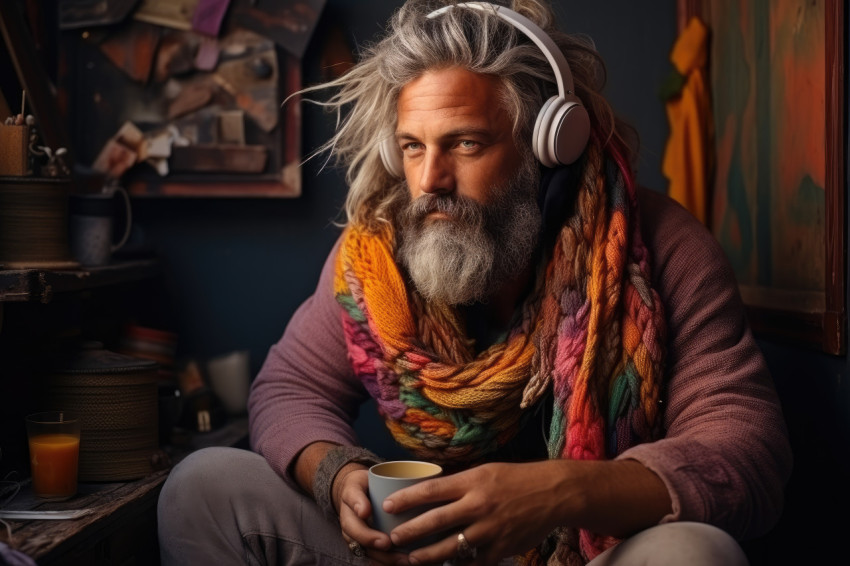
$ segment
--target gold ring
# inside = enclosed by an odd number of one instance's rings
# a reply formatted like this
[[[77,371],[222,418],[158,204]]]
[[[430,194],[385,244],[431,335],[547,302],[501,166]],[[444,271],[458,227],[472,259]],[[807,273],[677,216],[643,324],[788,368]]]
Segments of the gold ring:
[[[460,532],[457,537],[458,545],[457,558],[461,560],[474,560],[477,555],[477,548],[470,545],[463,532]]]
[[[352,554],[357,557],[364,557],[365,553],[362,546],[356,541],[351,541],[348,546]]]

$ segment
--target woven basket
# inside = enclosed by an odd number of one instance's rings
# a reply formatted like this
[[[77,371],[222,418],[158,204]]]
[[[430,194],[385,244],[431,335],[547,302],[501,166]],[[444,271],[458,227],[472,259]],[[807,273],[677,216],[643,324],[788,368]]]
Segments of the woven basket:
[[[48,375],[44,390],[44,402],[50,407],[59,407],[76,412],[80,416],[81,430],[79,469],[79,481],[127,481],[141,478],[154,471],[152,459],[158,448],[158,364],[150,360],[144,360],[88,346],[62,362]]]

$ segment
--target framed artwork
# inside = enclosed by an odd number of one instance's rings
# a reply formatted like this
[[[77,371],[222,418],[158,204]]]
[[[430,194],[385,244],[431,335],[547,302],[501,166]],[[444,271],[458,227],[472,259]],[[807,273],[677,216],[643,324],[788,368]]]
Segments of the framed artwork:
[[[302,87],[302,57],[326,0],[283,0],[259,5],[251,0],[143,0],[126,7],[127,0],[105,0],[101,3],[117,15],[107,19],[86,0],[62,0],[59,27],[61,33],[57,77],[60,106],[67,120],[78,165],[121,182],[134,197],[298,197],[301,193],[301,116],[298,97],[287,98]]]
[[[844,3],[839,0],[678,0],[680,31],[692,17],[700,17],[710,31],[709,73],[714,127],[713,187],[709,198],[710,228],[726,252],[735,271],[754,332],[759,337],[786,340],[837,355],[846,352],[844,201],[845,172]]]

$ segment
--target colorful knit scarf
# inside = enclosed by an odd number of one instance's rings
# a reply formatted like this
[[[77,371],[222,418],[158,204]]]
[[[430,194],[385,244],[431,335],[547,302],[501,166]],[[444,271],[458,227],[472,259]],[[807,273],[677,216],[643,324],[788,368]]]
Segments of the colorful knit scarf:
[[[346,230],[336,264],[335,295],[344,308],[343,323],[351,366],[375,401],[394,439],[417,457],[444,464],[475,463],[516,436],[526,410],[551,389],[555,402],[548,445],[550,458],[601,459],[613,457],[629,447],[658,437],[660,422],[658,405],[661,386],[665,328],[661,301],[649,283],[648,255],[640,234],[634,185],[620,159],[604,160],[594,145],[590,146],[572,217],[566,219],[538,274],[536,286],[523,305],[522,314],[505,339],[476,354],[457,309],[427,303],[408,286],[395,261],[395,237],[389,225],[377,233],[352,225]],[[569,528],[555,532],[555,557],[559,563],[582,563],[618,541]]]

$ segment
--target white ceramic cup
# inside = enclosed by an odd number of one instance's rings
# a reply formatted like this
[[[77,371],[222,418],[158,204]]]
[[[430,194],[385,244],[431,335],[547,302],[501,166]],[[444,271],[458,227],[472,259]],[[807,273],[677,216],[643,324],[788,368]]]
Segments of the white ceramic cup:
[[[231,415],[240,415],[246,412],[250,385],[250,353],[246,350],[238,350],[207,360],[206,368],[211,388],[222,404],[226,412]]]
[[[372,507],[373,527],[378,530],[388,534],[397,526],[415,517],[434,506],[422,506],[394,514],[388,513],[383,510],[382,504],[385,498],[398,490],[438,476],[442,473],[442,468],[438,465],[432,463],[420,461],[389,461],[372,466],[369,470],[368,479],[369,495]],[[435,542],[435,537],[427,537],[399,550],[408,551]]]

